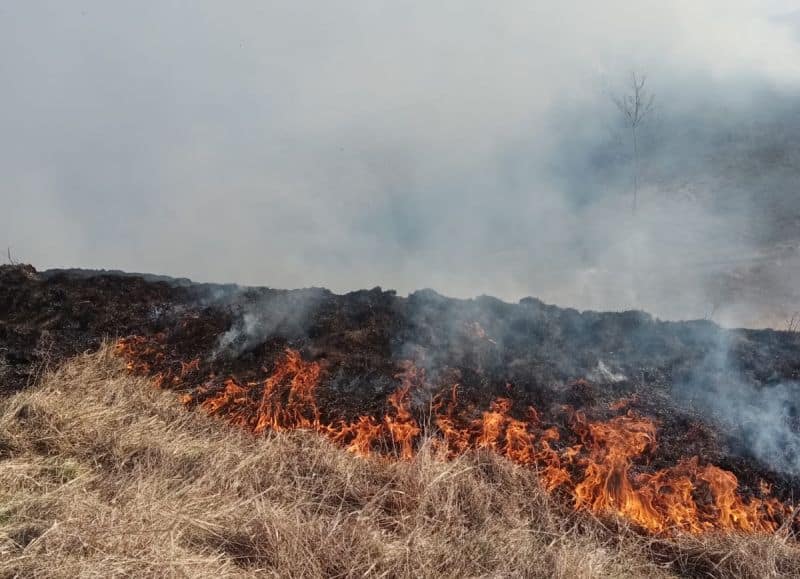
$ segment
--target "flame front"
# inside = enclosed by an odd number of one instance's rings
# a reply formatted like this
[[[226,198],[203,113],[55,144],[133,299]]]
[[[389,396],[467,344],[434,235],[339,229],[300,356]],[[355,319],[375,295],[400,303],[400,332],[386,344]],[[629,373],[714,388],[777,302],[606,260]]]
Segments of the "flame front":
[[[198,405],[206,412],[256,433],[302,429],[315,431],[359,456],[375,455],[412,460],[424,435],[430,437],[432,445],[450,459],[472,450],[483,449],[503,455],[514,463],[536,469],[547,491],[570,498],[575,508],[601,515],[618,515],[653,533],[666,534],[685,532],[696,534],[717,530],[748,532],[774,532],[783,522],[792,522],[792,507],[769,496],[771,489],[764,482],[755,497],[742,498],[736,475],[717,466],[701,463],[698,457],[687,458],[674,466],[650,472],[645,466],[657,447],[657,423],[630,410],[605,421],[589,421],[583,413],[564,408],[566,426],[544,425],[536,409],[529,406],[521,417],[512,415],[513,403],[509,398],[498,398],[482,413],[459,406],[457,383],[435,397],[431,406],[430,429],[424,433],[412,410],[411,395],[426,384],[424,372],[408,362],[398,376],[401,386],[387,398],[386,413],[379,419],[365,414],[351,421],[325,420],[317,402],[317,390],[323,378],[323,367],[317,362],[305,361],[296,350],[287,350],[265,380],[242,383],[231,377],[219,384],[212,378],[180,398],[185,405]],[[190,386],[200,370],[197,359],[187,363],[169,363],[157,340],[134,337],[119,341],[117,351],[125,358],[129,371],[154,376],[157,385]],[[611,408],[620,412],[630,401],[622,401]]]

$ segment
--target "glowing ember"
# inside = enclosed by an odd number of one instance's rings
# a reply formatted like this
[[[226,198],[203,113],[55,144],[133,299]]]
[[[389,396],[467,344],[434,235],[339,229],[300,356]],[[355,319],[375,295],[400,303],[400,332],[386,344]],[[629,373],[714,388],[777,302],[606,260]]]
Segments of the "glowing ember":
[[[474,419],[457,404],[458,385],[453,385],[432,400],[429,432],[424,432],[411,409],[411,395],[417,389],[427,386],[424,372],[407,362],[398,376],[401,386],[387,398],[387,412],[383,417],[361,416],[352,421],[325,421],[318,406],[316,393],[324,374],[321,364],[303,360],[298,351],[287,350],[264,381],[242,383],[230,377],[220,385],[212,379],[180,398],[185,405],[199,405],[204,411],[255,433],[301,429],[313,430],[360,456],[374,454],[406,460],[412,460],[424,434],[449,458],[482,448],[503,455],[515,463],[536,469],[547,491],[570,497],[575,507],[598,514],[616,514],[653,533],[670,534],[677,532],[701,533],[716,530],[751,532],[773,532],[793,515],[790,506],[768,496],[771,490],[766,483],[760,484],[760,497],[742,498],[735,474],[710,464],[702,465],[697,457],[687,458],[675,466],[651,472],[639,472],[657,447],[657,424],[631,410],[605,421],[590,421],[581,413],[565,407],[565,428],[543,425],[537,411],[530,406],[522,417],[512,415],[513,401],[500,397]],[[153,375],[157,384],[190,387],[200,370],[199,360],[171,364],[155,339],[136,337],[121,340],[116,347],[133,373]],[[624,400],[610,406],[613,411],[623,411],[631,400]]]

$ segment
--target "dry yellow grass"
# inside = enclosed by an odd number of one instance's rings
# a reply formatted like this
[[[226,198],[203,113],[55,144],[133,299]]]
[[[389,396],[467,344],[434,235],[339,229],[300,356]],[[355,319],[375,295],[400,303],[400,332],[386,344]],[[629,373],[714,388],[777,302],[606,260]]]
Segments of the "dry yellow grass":
[[[411,463],[357,459],[311,433],[295,433],[256,438],[196,413],[185,412],[172,394],[152,389],[145,380],[129,376],[107,349],[75,360],[47,376],[35,387],[0,402],[0,576],[86,577],[137,576],[424,577],[666,577],[682,575],[772,577],[800,575],[800,550],[786,538],[725,536],[656,541],[624,529],[608,530],[601,522],[570,512],[542,492],[534,474],[487,453],[475,453],[447,463],[425,449]]]

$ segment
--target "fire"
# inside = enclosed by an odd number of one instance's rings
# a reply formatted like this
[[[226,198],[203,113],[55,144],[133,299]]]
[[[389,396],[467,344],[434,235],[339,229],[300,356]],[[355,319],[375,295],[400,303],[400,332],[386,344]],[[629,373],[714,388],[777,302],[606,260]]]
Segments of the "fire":
[[[650,420],[638,417],[630,412],[606,422],[587,423],[584,417],[579,413],[575,415],[576,429],[581,435],[589,456],[584,457],[585,477],[574,488],[576,507],[585,507],[595,512],[615,511],[652,530],[663,531],[664,518],[652,504],[652,497],[635,489],[630,472],[634,457],[640,456],[655,446],[656,434],[655,424]]]
[[[404,383],[401,387],[388,397],[388,401],[394,409],[394,416],[388,415],[384,417],[386,427],[394,444],[400,446],[400,458],[407,460],[413,458],[414,450],[414,443],[422,431],[409,408],[409,397],[410,383]]]
[[[296,350],[287,350],[264,380],[241,382],[231,376],[220,383],[213,376],[202,378],[199,361],[172,363],[162,346],[163,339],[134,337],[119,341],[117,350],[133,373],[152,375],[157,384],[190,388],[181,401],[257,434],[269,431],[304,429],[319,433],[358,456],[374,455],[411,461],[425,436],[450,459],[474,449],[501,454],[516,464],[536,470],[546,490],[570,500],[575,508],[602,516],[617,515],[652,533],[669,535],[681,532],[698,534],[716,530],[747,532],[773,532],[793,517],[791,506],[770,497],[771,489],[763,481],[756,496],[743,498],[735,474],[711,464],[703,464],[696,456],[657,471],[647,467],[657,447],[657,423],[629,409],[630,399],[611,405],[609,410],[626,412],[606,420],[589,420],[583,413],[564,407],[564,423],[545,425],[534,407],[515,413],[511,398],[497,398],[483,411],[461,406],[456,383],[433,398],[427,430],[422,428],[413,411],[412,397],[416,391],[429,390],[424,371],[409,363],[403,365],[398,389],[387,397],[386,412],[380,419],[366,414],[351,421],[327,419],[317,404],[317,392],[325,373],[320,362],[306,361]]]

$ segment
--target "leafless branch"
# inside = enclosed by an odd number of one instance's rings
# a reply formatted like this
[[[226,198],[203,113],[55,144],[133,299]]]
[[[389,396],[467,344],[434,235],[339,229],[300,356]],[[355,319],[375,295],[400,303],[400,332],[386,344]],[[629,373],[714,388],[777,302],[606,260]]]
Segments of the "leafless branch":
[[[616,96],[612,97],[613,101],[623,115],[627,126],[632,129],[638,128],[646,117],[654,110],[654,105],[655,95],[647,93],[645,86],[647,78],[646,75],[639,76],[633,71],[630,86],[630,92],[621,96]]]
[[[786,321],[786,331],[793,334],[800,332],[800,312],[796,312]]]

